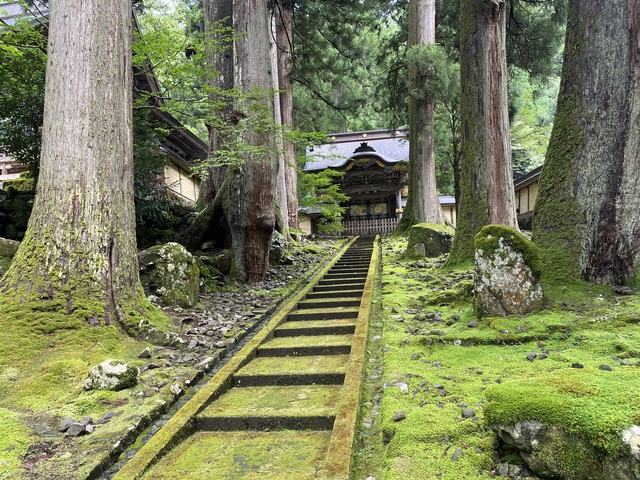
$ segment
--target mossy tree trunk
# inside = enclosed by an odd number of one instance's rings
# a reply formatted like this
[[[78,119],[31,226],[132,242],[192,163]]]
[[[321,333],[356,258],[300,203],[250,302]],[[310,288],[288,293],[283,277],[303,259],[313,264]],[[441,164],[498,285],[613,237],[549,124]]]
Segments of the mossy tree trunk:
[[[211,74],[208,80],[210,88],[209,97],[212,102],[228,102],[225,98],[218,98],[219,90],[231,90],[234,85],[233,62],[233,45],[218,31],[221,26],[232,28],[233,0],[203,0],[208,70]],[[200,194],[198,200],[198,206],[202,208],[206,207],[212,203],[216,194],[222,186],[226,172],[226,166],[214,166],[209,169],[208,174],[201,183]],[[208,129],[209,138],[208,157],[214,159],[220,143],[220,130],[213,124],[209,124]],[[232,106],[228,103],[221,111],[210,112],[225,122]]]
[[[505,14],[506,10],[504,0],[461,0],[461,127],[462,133],[461,148],[460,200],[456,229],[456,234],[447,265],[452,266],[472,261],[474,257],[473,240],[481,228],[488,224],[499,224],[518,229],[513,182],[507,96],[507,86]]]
[[[635,278],[640,254],[640,196],[638,192],[640,177],[640,41],[639,33],[640,5],[636,1],[616,0],[605,2],[594,0],[572,0],[569,5],[563,71],[554,125],[540,183],[540,192],[536,202],[533,228],[535,241],[541,249],[547,273],[562,281],[580,278],[596,283],[622,283]]]
[[[287,240],[290,238],[288,221],[289,217],[288,210],[288,198],[285,163],[286,162],[284,140],[281,134],[275,137],[276,154],[278,165],[278,170],[276,184],[276,203],[279,210],[276,222],[281,232]],[[283,125],[279,89],[280,91],[278,69],[279,71],[279,56],[277,43],[276,22],[275,15],[271,17],[271,28],[270,47],[272,74],[273,90],[274,115],[275,125],[282,130]]]
[[[432,94],[427,94],[420,98],[409,96],[409,192],[405,211],[399,230],[406,230],[413,224],[426,222],[440,224],[444,224],[444,218],[438,198],[436,180],[434,142],[433,138],[435,109],[435,102]],[[435,44],[435,0],[411,0],[409,4],[409,29],[408,46]],[[420,89],[416,84],[415,88]]]
[[[144,297],[139,279],[136,244],[133,184],[132,133],[131,4],[128,0],[111,1],[87,0],[80,9],[74,0],[56,0],[51,6],[40,173],[33,210],[25,237],[9,269],[2,280],[2,290],[5,295],[18,294],[23,299],[31,296],[58,304],[70,314],[82,309],[94,325],[97,320],[123,322],[133,312],[149,306]]]
[[[275,146],[273,133],[267,129],[256,129],[247,132],[245,140],[248,145],[260,147],[260,152],[247,157],[244,164],[228,169],[227,176],[229,200],[224,206],[231,232],[238,276],[250,282],[255,282],[264,279],[268,265],[271,236],[275,225],[275,190],[278,164],[275,159]],[[263,93],[261,100],[270,111],[273,119],[272,74],[269,47],[270,23],[266,0],[234,0],[234,28],[237,34],[244,33],[235,40],[236,61],[235,66],[235,84],[245,91],[257,89]]]
[[[278,49],[278,78],[281,116],[282,124],[290,129],[294,128],[293,83],[292,79],[293,61],[293,5],[291,0],[278,0],[274,12],[276,23],[276,42]],[[285,142],[285,176],[287,200],[288,223],[290,228],[298,228],[297,158],[295,144],[291,142]]]

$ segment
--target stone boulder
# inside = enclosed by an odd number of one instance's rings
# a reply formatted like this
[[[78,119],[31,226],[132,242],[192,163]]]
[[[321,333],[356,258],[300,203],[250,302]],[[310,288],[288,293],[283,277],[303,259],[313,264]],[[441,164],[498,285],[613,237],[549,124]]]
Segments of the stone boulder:
[[[269,257],[269,261],[271,265],[281,263],[285,259],[286,255],[287,241],[283,234],[275,230],[274,229],[272,236]]]
[[[18,249],[20,242],[13,240],[4,238],[0,238],[0,257],[4,257],[13,258]]]
[[[162,245],[154,246],[139,253],[138,258],[140,267],[141,279],[145,291],[156,296],[159,302],[167,306],[179,306],[188,309],[197,303],[200,291],[200,274],[196,260],[182,245],[172,242]]]
[[[13,240],[2,238],[0,238],[0,277],[5,273],[9,266],[20,244],[20,242]]]
[[[536,246],[522,234],[507,227],[496,225],[487,225],[474,238],[475,258],[475,292],[476,308],[478,316],[507,316],[515,314],[525,314],[542,307],[543,293],[540,281],[542,270],[542,263]]]
[[[585,437],[568,434],[561,426],[547,426],[537,421],[518,422],[512,427],[497,425],[491,425],[504,442],[517,448],[530,469],[535,473],[546,478],[568,479],[581,478],[597,478],[601,480],[640,480],[640,427],[635,425],[620,433],[620,450],[614,454],[604,454],[588,444]]]
[[[84,381],[83,385],[86,390],[108,390],[117,391],[132,387],[138,384],[138,369],[121,360],[107,360],[90,369],[88,377]]]
[[[449,252],[452,244],[455,231],[452,227],[445,225],[429,223],[414,224],[410,229],[406,255],[411,258],[430,257],[436,257]]]
[[[216,254],[213,258],[213,266],[224,275],[228,275],[231,271],[233,267],[234,255],[232,250],[225,249]]]

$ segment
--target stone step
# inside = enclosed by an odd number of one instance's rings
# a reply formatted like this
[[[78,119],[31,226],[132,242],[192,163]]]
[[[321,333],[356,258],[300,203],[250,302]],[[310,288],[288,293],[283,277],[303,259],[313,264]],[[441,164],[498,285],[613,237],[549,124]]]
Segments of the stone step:
[[[336,285],[334,286],[343,285],[360,285],[364,286],[366,278],[326,278],[326,276],[319,281],[317,285]]]
[[[360,298],[363,293],[363,288],[350,290],[338,289],[321,291],[317,291],[311,292],[306,295],[307,300],[315,299],[328,298]]]
[[[288,321],[279,326],[274,332],[275,337],[291,337],[310,336],[351,334],[355,331],[356,319],[323,320]]]
[[[317,356],[284,357],[257,357],[233,375],[233,385],[237,387],[246,387],[276,385],[284,386],[291,385],[341,385],[344,381],[349,355],[319,355]]]
[[[287,317],[288,322],[289,321],[320,320],[343,319],[356,319],[358,315],[359,309],[358,307],[333,307],[329,308],[311,309],[298,310],[291,312]]]
[[[339,298],[317,299],[306,299],[298,303],[298,309],[311,309],[345,307],[359,307],[361,302],[361,298],[349,298],[341,297]]]
[[[258,350],[258,356],[278,356],[282,357],[287,356],[334,355],[349,354],[353,340],[353,334],[331,334],[327,335],[299,336],[287,336],[274,338],[260,346]]]
[[[267,431],[199,432],[184,440],[156,463],[142,478],[146,480],[176,479],[187,480],[222,479],[234,479],[247,478],[265,480],[312,480],[322,473],[322,469],[318,467],[324,465],[331,437],[331,430],[315,431]]]
[[[202,411],[198,416],[196,428],[202,430],[217,431],[242,430],[253,429],[257,430],[294,429],[332,429],[342,385],[305,385],[303,386],[274,386],[235,388],[231,389]]]
[[[367,271],[359,272],[361,271],[352,272],[354,271],[345,272],[329,273],[325,274],[322,281],[327,280],[351,279],[360,279],[364,280],[367,276]]]
[[[349,281],[337,284],[330,282],[323,284],[319,284],[314,287],[312,293],[330,292],[343,291],[351,291],[355,289],[362,291],[365,282],[362,280],[358,280],[350,282]]]

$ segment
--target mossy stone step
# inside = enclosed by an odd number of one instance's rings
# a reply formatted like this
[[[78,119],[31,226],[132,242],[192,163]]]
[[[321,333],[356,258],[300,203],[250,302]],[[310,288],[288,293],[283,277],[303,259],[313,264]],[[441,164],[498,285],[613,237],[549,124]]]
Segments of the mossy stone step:
[[[331,278],[328,279],[323,277],[314,288],[313,291],[318,291],[318,286],[322,287],[326,286],[339,287],[355,287],[360,288],[364,286],[366,279],[364,278],[343,278],[339,279]]]
[[[353,297],[361,298],[363,293],[363,288],[350,290],[346,289],[338,289],[315,292],[311,292],[306,295],[306,299],[336,298],[355,298]]]
[[[257,357],[233,375],[234,385],[240,387],[246,387],[272,385],[308,385],[312,384],[327,385],[339,385],[343,383],[349,356],[345,355],[319,355],[317,356],[280,357]]]
[[[197,433],[184,441],[164,457],[141,478],[147,480],[202,480],[206,479],[247,480],[309,480],[317,478],[325,461],[331,435],[331,431],[284,431],[270,432],[251,431],[231,432],[203,432]]]
[[[350,319],[288,321],[284,323],[275,330],[274,334],[276,338],[287,337],[333,335],[352,334],[355,330],[356,322],[356,318]]]
[[[198,415],[197,428],[203,430],[284,429],[332,429],[342,385],[306,385],[304,386],[277,386],[233,388],[224,394]]]
[[[328,282],[324,284],[320,283],[313,288],[313,293],[324,292],[331,292],[341,290],[349,291],[355,289],[362,291],[365,283],[364,280],[357,280],[353,281],[349,281],[342,283],[336,284],[332,282]]]
[[[358,317],[359,307],[327,307],[329,308],[308,309],[292,311],[287,317],[288,321],[322,320],[337,319],[354,319]]]
[[[346,271],[342,272],[333,273],[329,272],[323,276],[323,280],[328,279],[366,279],[367,271]]]
[[[258,350],[258,356],[285,356],[308,355],[332,355],[349,354],[353,340],[353,334],[331,334],[329,335],[305,336],[287,336],[274,338],[260,346]]]
[[[312,309],[325,308],[348,307],[359,307],[361,303],[361,298],[347,298],[344,297],[340,298],[309,299],[302,300],[298,304],[298,309]]]

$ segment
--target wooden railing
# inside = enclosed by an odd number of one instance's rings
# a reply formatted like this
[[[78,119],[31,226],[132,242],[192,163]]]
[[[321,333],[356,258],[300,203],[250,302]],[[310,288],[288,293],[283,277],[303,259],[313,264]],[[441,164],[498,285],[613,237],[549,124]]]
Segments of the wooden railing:
[[[378,234],[391,233],[398,224],[399,220],[398,218],[388,218],[384,219],[376,219],[352,221],[343,221],[341,235],[345,235],[349,236],[354,235],[373,235]]]

